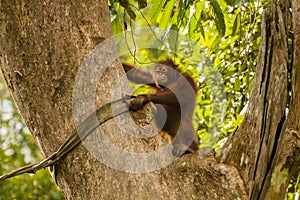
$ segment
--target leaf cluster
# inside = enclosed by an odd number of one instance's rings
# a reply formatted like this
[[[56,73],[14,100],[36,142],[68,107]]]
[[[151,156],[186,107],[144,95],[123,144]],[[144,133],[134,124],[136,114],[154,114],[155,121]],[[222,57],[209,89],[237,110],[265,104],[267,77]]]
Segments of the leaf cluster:
[[[199,88],[199,93],[197,99],[197,107],[195,111],[194,124],[203,146],[214,146],[219,148],[226,139],[230,133],[234,132],[241,122],[247,105],[254,75],[260,39],[260,30],[261,16],[264,9],[268,4],[268,0],[250,0],[246,1],[230,0],[205,0],[201,1],[185,0],[169,0],[135,1],[131,0],[126,3],[115,1],[110,1],[113,29],[115,34],[125,33],[125,37],[119,40],[122,44],[117,47],[128,47],[130,54],[122,56],[123,60],[134,62],[139,64],[150,63],[166,56],[170,56],[183,66],[184,71],[188,71],[195,79]],[[138,30],[149,27],[150,32],[141,34]],[[139,88],[139,93],[143,93],[143,89]],[[127,44],[123,45],[125,40]],[[134,16],[131,11],[135,12]]]

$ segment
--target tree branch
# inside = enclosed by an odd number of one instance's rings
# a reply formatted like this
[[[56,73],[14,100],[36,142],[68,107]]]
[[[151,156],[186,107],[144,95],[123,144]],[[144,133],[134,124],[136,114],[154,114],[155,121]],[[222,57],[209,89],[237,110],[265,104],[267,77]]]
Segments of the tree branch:
[[[39,170],[47,167],[55,165],[62,157],[71,151],[83,140],[99,126],[108,120],[114,117],[122,114],[129,111],[129,106],[131,97],[128,96],[110,103],[106,104],[98,109],[76,127],[66,139],[59,149],[41,162],[25,166],[6,174],[0,176],[0,180],[2,180],[16,176],[26,173],[35,173]],[[112,114],[112,107],[114,107],[114,111]],[[96,114],[96,119],[95,117]]]

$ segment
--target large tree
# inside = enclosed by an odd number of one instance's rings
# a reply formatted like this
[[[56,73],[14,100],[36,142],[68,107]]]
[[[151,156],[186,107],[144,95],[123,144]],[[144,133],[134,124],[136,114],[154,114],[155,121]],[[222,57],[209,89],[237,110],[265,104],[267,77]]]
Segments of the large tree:
[[[261,43],[257,66],[256,76],[244,121],[238,131],[232,135],[217,156],[217,160],[211,155],[201,159],[194,155],[185,155],[167,167],[146,173],[129,173],[113,169],[99,161],[81,144],[55,165],[56,182],[68,199],[216,199],[249,199],[283,199],[289,182],[298,169],[300,158],[300,135],[299,130],[300,120],[297,115],[300,111],[300,70],[300,63],[295,58],[289,63],[289,57],[297,58],[300,50],[298,25],[300,0],[289,2],[284,0],[278,1],[274,0],[264,14],[262,25]],[[14,99],[26,123],[45,157],[55,151],[74,128],[72,112],[72,94],[77,74],[84,59],[93,48],[112,35],[107,1],[76,1],[62,2],[40,1],[33,3],[29,1],[10,1],[0,0],[0,54],[1,68]],[[103,75],[88,82],[97,84],[96,103],[99,107],[110,100],[112,88],[124,72],[118,62],[113,62]],[[143,140],[133,140],[121,133],[113,121],[107,121],[103,129],[114,144],[128,148],[135,142],[143,145]],[[107,67],[103,64],[117,53],[113,46],[105,51],[100,51],[99,57],[91,62],[95,62],[99,68]],[[288,51],[288,26],[292,23],[293,55]],[[77,98],[78,104],[90,100]],[[291,7],[292,15],[288,14]]]

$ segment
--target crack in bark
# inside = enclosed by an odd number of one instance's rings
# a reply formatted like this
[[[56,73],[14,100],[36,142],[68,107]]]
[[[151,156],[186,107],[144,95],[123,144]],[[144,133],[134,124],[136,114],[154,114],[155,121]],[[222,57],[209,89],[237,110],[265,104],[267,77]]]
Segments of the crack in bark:
[[[264,65],[262,75],[262,80],[260,84],[260,91],[259,93],[261,96],[262,92],[264,97],[263,104],[264,108],[265,108],[262,115],[263,116],[262,121],[262,127],[260,131],[260,144],[258,152],[258,156],[256,159],[256,164],[254,170],[254,174],[253,178],[257,177],[256,176],[259,161],[262,149],[262,145],[265,131],[267,115],[266,114],[268,110],[268,106],[267,95],[269,83],[271,66],[272,66],[273,45],[273,37],[269,38],[268,36],[270,33],[271,26],[270,25],[270,20],[265,19],[266,22],[264,27],[261,28],[265,28],[266,32],[265,33],[265,41],[266,43],[264,49],[265,47],[264,54]],[[266,18],[270,14],[266,13],[265,12],[264,18]],[[254,185],[253,191],[255,191],[255,187]]]

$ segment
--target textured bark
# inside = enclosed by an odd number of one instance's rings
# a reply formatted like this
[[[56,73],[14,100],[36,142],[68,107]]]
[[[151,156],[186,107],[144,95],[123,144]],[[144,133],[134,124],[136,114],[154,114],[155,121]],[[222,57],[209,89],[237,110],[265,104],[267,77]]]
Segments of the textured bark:
[[[294,64],[290,66],[293,70],[292,75],[292,83],[288,82],[289,71],[288,64],[287,28],[288,18],[288,10],[290,5],[288,1],[283,0],[281,1],[273,1],[272,5],[264,14],[262,27],[261,42],[257,68],[256,77],[249,102],[249,106],[243,122],[236,134],[232,135],[218,156],[221,161],[236,166],[247,185],[247,191],[250,199],[284,199],[287,187],[291,178],[297,171],[299,164],[299,150],[300,146],[299,135],[299,85],[299,64],[298,57],[300,45],[298,40],[299,34],[299,14],[299,1],[293,1],[293,30],[295,40],[294,45]],[[290,91],[292,102],[288,96]],[[287,116],[286,107],[289,111]],[[291,84],[290,89],[287,84]]]
[[[13,97],[19,109],[44,156],[48,156],[57,149],[74,127],[72,112],[72,93],[76,76],[80,65],[87,54],[98,44],[112,35],[108,9],[107,1],[46,1],[12,1],[0,0],[0,54],[1,68]],[[224,199],[247,199],[243,183],[236,169],[225,164],[218,164],[212,155],[201,159],[194,155],[185,156],[168,166],[150,173],[127,173],[113,169],[100,162],[85,149],[83,145],[80,145],[56,165],[56,180],[67,199]],[[135,139],[121,132],[113,120],[105,123],[104,132],[116,146],[132,151],[140,150],[146,152],[160,144],[150,144],[144,148],[144,139]],[[114,62],[101,78],[89,81],[98,84],[96,100],[98,107],[111,100],[111,90],[123,73],[121,66]],[[113,47],[93,61],[100,69],[104,60],[116,53]],[[94,133],[94,137],[89,139],[92,144],[92,149],[96,151],[100,136]],[[79,104],[89,100],[77,98],[75,102]],[[104,149],[98,151],[110,151],[110,149]]]

